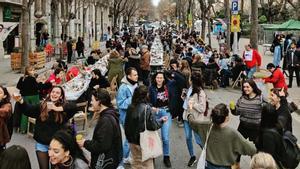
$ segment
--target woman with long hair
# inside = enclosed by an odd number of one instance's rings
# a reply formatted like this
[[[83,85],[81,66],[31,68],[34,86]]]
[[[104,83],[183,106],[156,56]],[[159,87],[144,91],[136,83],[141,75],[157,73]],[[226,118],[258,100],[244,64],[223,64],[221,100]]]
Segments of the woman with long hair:
[[[153,81],[149,89],[149,93],[150,101],[154,108],[153,108],[156,112],[156,118],[159,119],[165,116],[169,117],[168,118],[168,122],[167,120],[163,125],[161,129],[161,133],[163,145],[164,165],[170,169],[171,165],[169,154],[171,152],[169,151],[170,147],[169,140],[170,129],[172,121],[171,120],[171,115],[169,109],[169,102],[170,98],[169,89],[165,79],[164,73],[162,72],[157,72],[153,77]]]
[[[27,152],[26,149],[18,145],[13,145],[5,150],[0,156],[0,169],[31,169],[31,165],[29,157]]]
[[[232,114],[235,115],[239,115],[240,117],[240,122],[237,130],[238,130],[245,139],[248,139],[253,142],[256,143],[258,136],[260,128],[261,116],[262,112],[262,108],[261,106],[264,101],[261,90],[259,89],[253,79],[249,79],[245,81],[244,81],[242,85],[242,95],[238,100],[234,109],[231,109]],[[240,159],[240,155],[238,159],[237,157],[237,165],[239,165]]]
[[[118,51],[114,50],[110,53],[110,55],[108,61],[108,81],[111,82],[114,77],[117,76],[117,82],[119,86],[121,83],[121,79],[122,79],[124,75],[123,66],[125,62],[126,59],[124,60]]]
[[[73,117],[77,110],[75,103],[66,102],[65,98],[65,94],[63,88],[59,86],[56,86],[51,89],[50,93],[45,100],[38,104],[32,105],[28,103],[21,98],[14,96],[14,98],[17,102],[18,105],[25,115],[34,118],[36,118],[36,122],[34,130],[34,138],[36,142],[35,147],[40,169],[49,169],[49,163],[48,150],[50,142],[55,132],[65,127],[66,123]]]
[[[132,160],[131,167],[134,169],[154,169],[153,160],[152,158],[142,162],[142,156],[140,144],[140,133],[145,130],[145,120],[146,124],[147,130],[151,130],[154,131],[159,129],[167,119],[169,117],[165,116],[161,117],[158,121],[152,111],[151,107],[148,103],[148,87],[142,85],[135,89],[132,99],[132,102],[127,111],[128,112],[125,121],[125,134],[127,139],[130,144],[130,148],[132,156]]]
[[[5,149],[6,145],[10,140],[10,132],[12,132],[13,131],[9,131],[7,123],[9,119],[12,115],[12,105],[10,101],[10,95],[8,92],[7,88],[0,86],[0,154]]]
[[[247,139],[249,138],[249,140],[255,142],[258,136],[260,125],[261,119],[262,109],[261,105],[264,101],[261,90],[257,87],[256,83],[251,79],[245,80],[242,86],[242,95],[238,100],[236,104],[235,109],[231,109],[231,112],[235,115],[239,115],[240,117],[240,122],[238,127],[238,131]]]
[[[89,164],[89,162],[84,155],[82,150],[78,145],[76,141],[76,138],[72,135],[72,131],[66,130],[61,130],[56,132],[53,136],[49,146],[49,150],[48,152],[51,164],[53,169],[89,169],[88,162]]]
[[[188,163],[189,168],[190,167],[194,165],[196,161],[196,158],[194,153],[192,139],[193,137],[192,130],[187,120],[187,116],[190,112],[191,113],[195,116],[196,119],[200,119],[202,117],[206,116],[205,112],[207,108],[207,97],[204,91],[202,77],[201,73],[197,71],[192,72],[191,81],[191,85],[187,92],[186,91],[186,96],[182,96],[182,99],[184,99],[184,103],[183,105],[184,111],[183,115],[184,125],[184,129],[186,137],[186,142],[188,150],[190,155],[190,159]],[[195,140],[198,145],[202,145],[201,139],[199,135],[198,134],[194,132],[194,134]]]
[[[186,82],[186,86],[189,87],[189,83],[191,76],[191,70],[189,64],[187,60],[181,60],[179,66],[180,72],[184,75]]]
[[[117,112],[113,107],[109,93],[105,89],[100,89],[92,93],[92,99],[91,103],[94,110],[96,114],[95,116],[98,120],[94,130],[92,139],[90,140],[80,139],[82,140],[77,140],[78,146],[83,147],[91,153],[91,168],[93,169],[97,168],[110,169],[116,169],[121,161],[122,159],[122,141],[121,130],[119,124],[119,120]]]
[[[31,104],[35,104],[39,103],[40,99],[39,98],[39,90],[40,88],[35,76],[35,70],[33,66],[28,66],[26,67],[25,68],[25,74],[19,80],[16,87],[20,90],[20,93],[23,98],[26,102]],[[20,128],[20,132],[24,134],[27,130],[28,117],[24,115],[21,115]]]
[[[202,123],[197,121],[192,113],[187,115],[188,119],[193,130],[200,135],[203,140],[204,140],[208,137],[206,153],[206,164],[205,169],[231,169],[231,167],[235,162],[239,155],[247,155],[251,156],[255,154],[256,150],[255,145],[246,139],[237,131],[233,129],[228,126],[229,122],[229,111],[226,105],[222,103],[220,103],[213,108],[211,114],[211,121],[206,121]]]

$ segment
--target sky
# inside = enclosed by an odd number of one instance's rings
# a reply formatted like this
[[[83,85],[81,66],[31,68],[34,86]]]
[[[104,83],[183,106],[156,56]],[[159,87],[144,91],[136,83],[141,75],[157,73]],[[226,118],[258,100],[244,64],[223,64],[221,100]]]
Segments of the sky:
[[[158,6],[159,2],[161,1],[159,0],[152,0],[152,4],[155,6]]]

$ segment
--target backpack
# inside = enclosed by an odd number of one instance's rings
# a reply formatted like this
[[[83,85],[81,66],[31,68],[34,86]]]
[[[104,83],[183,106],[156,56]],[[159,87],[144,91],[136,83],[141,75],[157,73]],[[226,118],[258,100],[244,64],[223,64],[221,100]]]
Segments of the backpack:
[[[273,43],[270,48],[270,52],[274,53],[275,47],[274,43]]]
[[[282,140],[285,152],[282,152],[281,166],[282,164],[284,167],[285,168],[291,169],[295,169],[298,165],[300,161],[300,149],[297,144],[297,139],[290,131],[286,131],[282,134],[284,135],[280,135],[277,130],[271,129],[270,130],[268,130],[274,133],[275,133],[281,137],[282,137]]]

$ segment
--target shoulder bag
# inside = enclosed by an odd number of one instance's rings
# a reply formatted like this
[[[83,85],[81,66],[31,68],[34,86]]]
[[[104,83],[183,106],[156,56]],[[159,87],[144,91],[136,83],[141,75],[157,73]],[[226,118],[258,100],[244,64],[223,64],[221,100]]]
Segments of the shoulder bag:
[[[207,134],[205,143],[200,156],[197,164],[197,169],[205,169],[206,163],[206,151],[208,139],[213,126],[213,125],[212,123],[209,129],[208,134]]]
[[[157,130],[155,131],[151,131],[147,130],[147,126],[146,124],[147,120],[146,116],[147,110],[147,106],[145,106],[144,115],[144,120],[145,128],[144,132],[141,132],[140,135],[140,144],[142,155],[142,162],[152,158],[155,158],[161,155],[162,155],[162,143],[159,135]]]

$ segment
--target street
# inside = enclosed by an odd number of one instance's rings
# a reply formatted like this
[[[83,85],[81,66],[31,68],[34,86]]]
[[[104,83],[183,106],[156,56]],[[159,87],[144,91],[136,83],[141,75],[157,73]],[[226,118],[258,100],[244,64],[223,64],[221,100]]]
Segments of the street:
[[[185,140],[185,134],[183,128],[178,128],[176,121],[173,121],[172,124],[170,139],[171,150],[170,151],[170,159],[172,164],[172,168],[177,169],[181,169],[196,168],[196,164],[192,167],[188,167],[187,164],[190,157],[189,156]],[[214,107],[216,104],[221,103],[229,104],[230,100],[236,101],[241,95],[241,90],[237,89],[232,89],[230,86],[225,89],[221,88],[215,90],[207,89],[204,91],[207,93],[209,100],[210,108]],[[28,151],[32,166],[33,169],[38,169],[38,165],[36,156],[35,151],[35,141],[30,137],[18,133],[14,133],[10,143],[6,146],[15,145],[13,144],[22,145]],[[9,65],[4,65],[0,67],[1,77],[5,83],[9,86],[15,86],[19,77],[22,75],[14,73],[8,69]],[[300,119],[300,115],[293,113],[293,127],[294,133],[297,138],[300,138]],[[300,99],[299,95],[300,91],[300,88],[294,87],[289,90],[289,97],[299,105],[300,105]],[[230,121],[229,126],[233,128],[237,128],[239,121],[239,117],[230,115]],[[243,156],[241,162],[241,169],[248,169],[250,162],[250,157]],[[267,53],[263,57],[262,69],[267,63],[272,62],[272,55]],[[164,169],[163,158],[161,157],[155,160],[155,165],[156,169]],[[249,39],[241,38],[239,45],[240,46],[239,53],[242,54],[244,45],[249,43]],[[201,148],[194,143],[194,150],[196,153],[197,158],[199,158],[201,152]],[[93,128],[90,128],[86,138],[91,138],[93,132]],[[218,47],[217,41],[215,39],[212,43],[213,49]],[[90,154],[85,150],[87,157],[90,157]],[[262,46],[259,46],[260,53],[262,53]],[[131,168],[128,165],[127,169]],[[46,66],[51,67],[50,64]],[[300,166],[297,168],[300,169]]]
[[[188,167],[187,165],[189,158],[187,147],[186,145],[184,132],[183,128],[178,128],[175,120],[172,124],[170,139],[171,140],[170,145],[171,145],[170,156],[171,161],[172,165],[172,168],[177,169],[181,169],[196,168],[196,165],[192,167]],[[209,98],[210,108],[219,103],[225,103],[229,104],[229,100],[237,100],[241,95],[241,91],[234,89],[229,88],[223,89],[211,90],[207,89],[206,92]],[[7,146],[15,144],[20,145],[25,147],[29,154],[32,166],[33,169],[38,169],[38,165],[36,155],[35,156],[34,140],[26,135],[22,135],[15,132],[11,141]],[[299,116],[294,113],[293,116],[293,127],[294,133],[298,139],[300,137],[300,130],[300,120]],[[241,162],[241,169],[249,169],[250,157],[243,156]],[[239,121],[238,117],[230,115],[230,121],[229,126],[233,128],[237,128]],[[162,161],[162,157],[155,160],[156,169],[163,169],[165,168]],[[200,147],[194,143],[194,149],[196,153],[197,158],[199,158],[201,151]],[[90,128],[87,138],[90,138],[93,130],[94,129]],[[85,153],[89,156],[88,152]],[[298,169],[300,168],[298,165]]]

